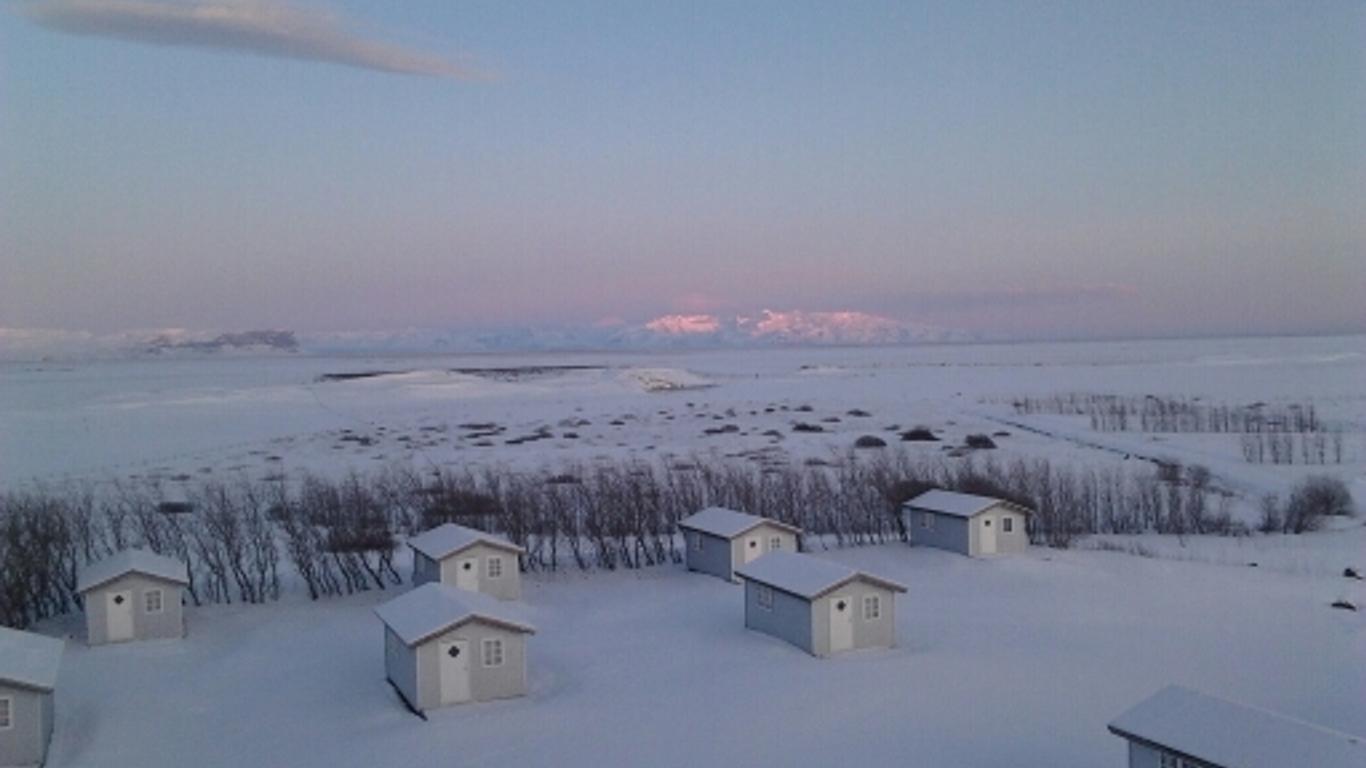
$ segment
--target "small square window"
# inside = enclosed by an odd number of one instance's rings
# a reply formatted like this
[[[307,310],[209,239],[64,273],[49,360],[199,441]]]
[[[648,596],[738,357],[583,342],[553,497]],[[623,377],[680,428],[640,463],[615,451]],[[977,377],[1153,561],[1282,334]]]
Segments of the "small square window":
[[[0,730],[7,730],[13,727],[13,700],[9,697],[0,697]]]
[[[500,578],[503,574],[503,558],[500,556],[489,556],[486,561],[486,570],[488,578]]]
[[[502,640],[495,638],[483,639],[482,646],[482,658],[483,666],[488,667],[496,667],[504,665],[504,649]]]
[[[1007,533],[1013,532],[1013,518],[1009,517],[1003,517],[1002,520],[1002,532]]]
[[[782,549],[782,541],[781,537],[775,536],[770,538],[769,543],[769,551],[777,551]]]
[[[144,593],[144,602],[145,612],[150,614],[163,612],[164,608],[164,597],[162,589],[151,589]]]
[[[758,585],[756,589],[756,600],[760,608],[769,611],[773,610],[774,602],[773,590],[769,586]]]
[[[865,621],[871,621],[881,619],[881,603],[879,595],[865,595],[863,599],[863,617]]]

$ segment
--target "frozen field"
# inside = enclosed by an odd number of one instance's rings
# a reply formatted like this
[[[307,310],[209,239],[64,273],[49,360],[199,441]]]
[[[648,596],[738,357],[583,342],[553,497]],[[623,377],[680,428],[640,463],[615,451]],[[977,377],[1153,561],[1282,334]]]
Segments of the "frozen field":
[[[973,432],[1009,431],[996,455],[1039,455],[1079,461],[1117,461],[1126,452],[1207,464],[1226,486],[1246,496],[1283,489],[1312,468],[1248,465],[1240,458],[1236,436],[1092,433],[1084,417],[1013,416],[1008,402],[1012,397],[1070,392],[1172,396],[1232,404],[1312,402],[1321,417],[1345,428],[1346,462],[1326,469],[1359,484],[1366,455],[1366,336],[1337,337],[722,351],[657,354],[602,353],[404,358],[287,357],[0,365],[0,485],[69,479],[181,478],[240,473],[256,478],[307,471],[335,473],[404,461],[426,466],[500,464],[529,467],[619,458],[684,456],[694,453],[764,460],[844,454],[859,435],[874,434],[911,450],[936,452]],[[942,445],[898,443],[895,431],[921,423],[941,431]],[[1003,418],[1046,430],[1046,436],[1004,425]],[[794,433],[797,422],[816,424],[823,433]]]
[[[911,590],[897,602],[900,647],[818,660],[765,635],[744,630],[740,587],[670,566],[640,573],[529,579],[525,597],[538,632],[530,644],[530,695],[522,699],[436,710],[428,723],[408,714],[383,680],[381,623],[370,613],[381,593],[323,602],[190,609],[186,641],[92,648],[70,642],[60,680],[58,719],[50,766],[254,766],[504,765],[1003,766],[1123,766],[1125,744],[1105,730],[1106,721],[1166,684],[1175,682],[1366,735],[1366,618],[1326,606],[1340,595],[1366,599],[1362,584],[1340,578],[1096,552],[1038,550],[1022,557],[979,562],[931,550],[891,546],[820,553],[905,582]],[[1366,550],[1366,529],[1359,527],[1298,539],[1321,542],[1335,565]]]

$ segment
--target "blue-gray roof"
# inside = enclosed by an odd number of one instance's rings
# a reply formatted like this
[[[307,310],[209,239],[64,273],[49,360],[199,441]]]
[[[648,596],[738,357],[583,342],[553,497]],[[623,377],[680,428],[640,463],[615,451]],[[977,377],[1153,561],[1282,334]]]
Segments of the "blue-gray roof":
[[[896,582],[869,574],[848,566],[804,554],[781,551],[768,553],[736,570],[736,576],[759,583],[808,599],[815,599],[849,582],[859,579],[864,579],[897,592],[907,592],[906,587]]]
[[[795,534],[801,534],[801,529],[795,526],[759,516],[719,507],[708,507],[678,522],[680,528],[695,530],[731,540],[765,523],[790,531]]]
[[[1117,717],[1108,727],[1115,734],[1161,747],[1224,768],[1283,768],[1287,766],[1313,766],[1317,768],[1361,768],[1366,765],[1366,742],[1360,737],[1338,732],[1268,711],[1232,702],[1178,686],[1169,686]]]

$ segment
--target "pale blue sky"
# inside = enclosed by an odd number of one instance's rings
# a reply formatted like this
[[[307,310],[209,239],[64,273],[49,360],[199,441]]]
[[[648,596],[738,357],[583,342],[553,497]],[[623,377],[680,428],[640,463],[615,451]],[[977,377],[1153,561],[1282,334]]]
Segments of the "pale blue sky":
[[[1366,3],[1277,3],[535,2],[212,2],[260,11],[250,32],[159,21],[170,0],[10,0],[0,5],[0,326],[110,331],[146,327],[348,329],[638,321],[673,311],[854,310],[990,333],[1069,336],[1366,330]]]

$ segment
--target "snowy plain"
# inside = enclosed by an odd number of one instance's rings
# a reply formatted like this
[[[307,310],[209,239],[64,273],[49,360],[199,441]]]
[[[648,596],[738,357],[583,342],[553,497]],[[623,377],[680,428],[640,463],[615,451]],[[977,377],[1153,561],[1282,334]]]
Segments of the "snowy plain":
[[[443,710],[424,723],[406,712],[383,681],[381,629],[371,610],[392,591],[310,603],[296,591],[267,606],[209,606],[189,609],[185,641],[96,648],[67,643],[50,766],[374,766],[431,760],[458,765],[735,765],[1122,766],[1124,743],[1104,730],[1106,721],[1168,683],[1176,683],[1366,736],[1366,614],[1330,609],[1334,599],[1366,604],[1364,583],[1342,578],[1345,566],[1366,572],[1366,531],[1359,518],[1304,537],[1093,537],[1066,551],[1035,549],[1026,556],[980,561],[898,545],[816,552],[907,584],[897,612],[900,646],[822,661],[744,627],[739,588],[671,565],[633,573],[529,575],[524,586],[529,620],[539,628],[530,645],[530,695],[524,699]],[[971,433],[1007,431],[995,456],[1044,456],[1060,464],[1114,464],[1127,453],[1202,463],[1238,498],[1235,511],[1251,523],[1256,494],[1285,491],[1307,473],[1336,473],[1366,503],[1366,336],[1263,339],[399,358],[287,357],[0,364],[0,488],[155,477],[171,487],[189,478],[372,470],[393,462],[456,467],[495,464],[524,469],[630,458],[681,460],[695,454],[745,461],[846,457],[855,438],[872,433],[908,450],[941,454],[941,445],[899,444],[891,427],[930,426],[950,445]],[[1069,392],[1197,397],[1228,404],[1310,402],[1347,435],[1347,461],[1325,467],[1251,465],[1242,460],[1234,436],[1094,433],[1084,417],[1016,416],[1010,398]],[[80,638],[79,616],[46,623],[43,632]],[[823,433],[792,432],[796,422],[820,423]],[[386,372],[360,379],[327,375]]]

